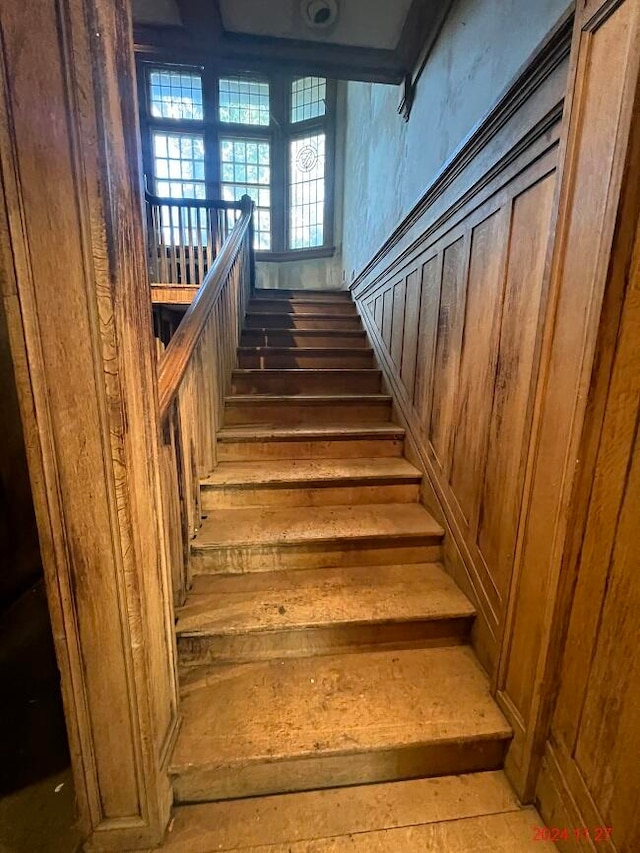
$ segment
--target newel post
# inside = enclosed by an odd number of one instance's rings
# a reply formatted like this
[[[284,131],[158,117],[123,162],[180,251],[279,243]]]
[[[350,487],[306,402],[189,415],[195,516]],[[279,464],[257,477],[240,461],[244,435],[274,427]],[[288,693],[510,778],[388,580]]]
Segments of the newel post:
[[[249,195],[245,194],[240,199],[243,211],[248,211],[252,214],[249,226],[248,238],[249,244],[249,260],[250,266],[249,273],[251,294],[255,290],[256,280],[255,257],[255,224],[254,220],[255,210],[255,204]]]
[[[143,231],[136,98],[129,2],[122,0],[2,0],[0,14],[0,288],[9,327],[48,595],[61,679],[81,825],[90,851],[145,850],[161,842],[169,817],[171,793],[166,767],[177,725],[174,643],[160,492],[157,393]]]

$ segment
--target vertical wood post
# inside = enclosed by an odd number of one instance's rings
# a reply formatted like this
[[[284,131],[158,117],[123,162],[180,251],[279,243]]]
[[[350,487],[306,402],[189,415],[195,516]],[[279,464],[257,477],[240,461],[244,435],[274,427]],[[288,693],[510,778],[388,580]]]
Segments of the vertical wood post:
[[[125,0],[2,0],[0,18],[0,285],[8,321],[67,721],[81,825],[90,851],[136,850],[160,843],[168,821],[172,797],[166,767],[177,725],[175,659],[159,473],[158,410],[150,302],[145,259],[135,84],[129,3]]]

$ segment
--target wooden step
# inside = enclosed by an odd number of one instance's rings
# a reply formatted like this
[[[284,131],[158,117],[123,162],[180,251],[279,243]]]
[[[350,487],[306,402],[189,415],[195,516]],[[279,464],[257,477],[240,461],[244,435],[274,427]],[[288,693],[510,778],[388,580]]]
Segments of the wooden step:
[[[359,347],[343,348],[285,347],[239,347],[238,352],[238,364],[241,369],[358,369],[373,368],[373,352],[371,348]]]
[[[259,424],[264,426],[273,425],[308,425],[334,423],[382,423],[390,421],[392,400],[390,396],[381,394],[361,395],[283,395],[235,395],[225,398],[224,426]]]
[[[403,453],[405,430],[397,424],[328,424],[324,425],[285,427],[281,426],[263,427],[252,426],[224,428],[218,432],[217,441],[218,461],[245,461],[277,459],[304,459],[374,457],[400,457]]]
[[[338,316],[318,313],[298,314],[284,313],[280,314],[272,313],[255,313],[247,312],[245,319],[245,329],[257,328],[261,329],[270,328],[276,329],[323,330],[327,332],[342,330],[358,330],[362,327],[359,316]]]
[[[307,330],[256,328],[252,329],[244,329],[241,336],[241,347],[290,347],[321,348],[325,349],[334,348],[340,349],[349,348],[362,348],[369,349],[365,331],[361,329],[334,330],[330,329],[305,329]]]
[[[261,506],[268,507],[336,505],[370,503],[404,503],[417,502],[422,473],[403,458],[381,458],[290,460],[239,462],[222,462],[209,477],[201,482],[201,498],[203,511],[238,507]]]
[[[356,370],[343,368],[333,369],[284,369],[237,369],[233,371],[231,391],[233,395],[270,394],[283,395],[378,394],[381,389],[381,371],[372,368]]]
[[[183,680],[181,702],[182,724],[171,763],[176,802],[194,802],[497,769],[501,767],[511,730],[490,696],[488,681],[469,646],[448,647],[277,660],[228,666],[194,667]]]
[[[209,512],[191,546],[193,574],[249,572],[332,566],[381,565],[440,561],[443,529],[419,504],[380,504],[371,505],[217,510]]]
[[[291,289],[269,288],[259,288],[254,291],[252,298],[260,300],[262,299],[301,300],[308,299],[312,301],[319,300],[335,302],[352,302],[352,298],[349,291],[343,291],[320,289]]]
[[[248,311],[253,314],[263,313],[290,314],[315,314],[341,316],[357,316],[357,311],[354,303],[346,300],[302,299],[293,298],[286,300],[282,299],[264,298],[253,299],[249,302]]]
[[[383,649],[421,648],[457,644],[467,639],[474,613],[474,608],[439,564],[412,564],[403,566],[389,566],[317,569],[228,576],[196,576],[185,606],[177,611],[177,640],[180,665],[187,666],[220,663],[240,663],[255,660]]]
[[[332,853],[353,852],[360,839],[365,839],[365,853],[511,853],[536,853],[551,846],[534,842],[534,827],[544,825],[534,809],[521,807],[502,771],[487,772],[259,797],[183,806],[176,809],[170,831],[162,849],[164,853],[212,853],[216,851],[243,851],[259,853],[320,853],[326,840]]]

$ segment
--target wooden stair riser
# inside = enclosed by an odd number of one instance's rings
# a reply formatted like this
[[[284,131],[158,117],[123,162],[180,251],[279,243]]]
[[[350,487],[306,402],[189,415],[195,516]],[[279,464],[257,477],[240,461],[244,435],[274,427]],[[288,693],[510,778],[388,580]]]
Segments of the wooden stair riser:
[[[233,664],[291,657],[306,657],[356,652],[449,646],[468,642],[473,617],[454,617],[445,619],[396,622],[372,622],[368,624],[335,625],[324,627],[309,627],[236,634],[179,635],[177,644],[179,663],[185,667],[229,663]]]
[[[219,441],[217,447],[218,458],[219,462],[309,459],[339,459],[384,457],[389,458],[401,458],[404,452],[404,438],[390,436],[385,438],[339,439],[288,440],[268,441],[239,441],[229,440]]]
[[[329,401],[303,401],[297,402],[290,399],[239,399],[231,397],[226,400],[224,414],[224,426],[232,426],[266,424],[276,424],[284,426],[307,425],[385,423],[390,422],[391,412],[391,400],[381,395],[379,399],[359,400],[355,398]]]
[[[439,562],[442,557],[442,545],[439,537],[404,537],[400,540],[382,536],[288,544],[226,546],[200,548],[192,545],[191,556],[192,574],[225,574],[278,571],[282,570],[331,567],[388,565],[433,562]]]
[[[307,352],[294,349],[276,348],[272,351],[256,348],[252,349],[244,348],[238,351],[238,364],[240,369],[263,369],[267,370],[286,369],[370,369],[374,367],[372,351],[365,349],[338,349],[334,352],[327,350],[311,350]]]
[[[391,503],[413,503],[419,499],[419,482],[402,482],[381,482],[369,484],[345,483],[323,484],[321,488],[306,484],[300,484],[264,486],[231,486],[219,487],[203,486],[201,492],[202,511],[219,509],[246,508],[252,506],[273,507],[320,506]]]
[[[263,795],[410,779],[462,774],[502,768],[509,738],[494,739],[418,745],[376,752],[327,755],[320,751],[315,755],[292,760],[248,763],[232,768],[193,768],[174,775],[174,793],[176,803],[203,802]]]
[[[286,301],[282,300],[270,300],[262,298],[250,300],[247,311],[253,314],[263,313],[272,314],[319,314],[339,316],[358,316],[355,304],[345,301],[299,300]]]
[[[381,372],[374,369],[355,370],[341,369],[333,370],[287,371],[283,369],[270,371],[258,369],[247,373],[237,370],[233,373],[231,390],[232,394],[248,395],[252,394],[265,395],[269,394],[284,395],[315,394],[375,394],[381,392]]]
[[[253,347],[301,348],[328,349],[345,349],[361,348],[371,352],[364,330],[339,330],[334,332],[330,330],[322,329],[315,330],[275,329],[271,330],[262,328],[250,329],[245,328],[241,334],[240,348]]]
[[[345,302],[351,305],[353,301],[350,292],[346,291],[334,291],[322,289],[257,289],[253,294],[252,299],[259,301],[264,300],[268,301],[272,300],[283,301],[316,301],[320,300],[324,302]]]
[[[338,316],[315,314],[306,315],[247,313],[245,323],[245,328],[296,330],[323,330],[329,334],[333,331],[348,330],[361,330],[361,322],[358,316]]]

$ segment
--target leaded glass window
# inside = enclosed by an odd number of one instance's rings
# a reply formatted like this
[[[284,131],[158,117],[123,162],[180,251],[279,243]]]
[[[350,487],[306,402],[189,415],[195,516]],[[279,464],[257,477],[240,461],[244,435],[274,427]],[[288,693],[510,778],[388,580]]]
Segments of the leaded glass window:
[[[163,197],[183,199],[192,198],[204,199],[206,196],[204,150],[204,139],[202,135],[173,132],[153,131],[152,136],[154,179],[156,195]]]
[[[317,77],[305,77],[294,80],[291,85],[291,109],[290,119],[293,124],[326,115],[326,79]]]
[[[245,194],[249,195],[255,203],[255,245],[257,250],[269,250],[271,246],[271,155],[269,140],[255,140],[223,137],[220,141],[220,158],[222,198],[230,201],[239,200]]]
[[[325,165],[325,134],[321,133],[290,140],[290,183],[289,248],[295,250],[322,246],[324,241]]]
[[[150,95],[150,109],[152,117],[182,120],[204,120],[203,106],[202,81],[200,74],[168,69],[151,70],[149,75]]]
[[[219,83],[219,121],[226,123],[265,126],[270,126],[270,92],[268,83],[254,80],[238,78],[220,78]]]

